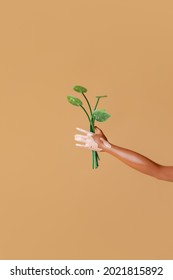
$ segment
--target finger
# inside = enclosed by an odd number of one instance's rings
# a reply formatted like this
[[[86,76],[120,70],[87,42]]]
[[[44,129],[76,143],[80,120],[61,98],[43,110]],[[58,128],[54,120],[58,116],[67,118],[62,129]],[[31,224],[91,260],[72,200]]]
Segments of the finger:
[[[94,134],[91,132],[80,128],[76,128],[77,130],[82,132],[88,135],[88,136],[92,136]]]
[[[75,141],[77,141],[85,143],[87,141],[88,137],[89,136],[79,135],[75,135]]]
[[[76,147],[84,148],[88,148],[88,146],[80,144],[76,144]]]
[[[91,148],[92,146],[87,143],[83,144],[80,144],[76,143],[75,145],[78,147],[87,148]]]

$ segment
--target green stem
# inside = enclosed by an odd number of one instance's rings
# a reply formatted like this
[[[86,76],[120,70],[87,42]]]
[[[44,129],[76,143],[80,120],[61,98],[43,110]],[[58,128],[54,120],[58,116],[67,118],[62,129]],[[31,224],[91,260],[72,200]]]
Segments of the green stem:
[[[92,132],[95,132],[93,120],[91,115],[91,120],[89,115],[85,108],[81,105],[80,106],[84,111],[88,118],[90,125],[91,128],[92,126]]]
[[[98,163],[99,157],[97,152],[96,151],[92,151],[92,168],[94,169],[98,168],[99,164]],[[94,125],[94,121],[95,120],[91,119],[90,127],[90,131],[94,133],[95,131]]]
[[[80,106],[84,111],[88,118],[90,125],[90,131],[94,133],[95,132],[94,123],[94,119],[92,117],[92,111],[90,108],[91,114],[91,120],[89,115],[85,108],[81,105]],[[96,151],[92,151],[92,167],[93,169],[98,168],[99,164],[98,166],[98,157],[99,159],[98,154]]]
[[[92,127],[93,131],[91,132],[95,132],[94,125],[94,120],[92,114],[93,116],[93,113],[91,107],[91,106],[88,99],[87,98],[83,92],[82,94],[86,101],[88,105],[90,111],[91,117],[91,119],[90,119],[88,114],[84,108],[85,107],[81,106],[84,110],[90,120],[90,124]]]
[[[87,98],[83,92],[82,94],[86,101],[88,105],[91,115],[92,117],[92,110],[89,102]]]
[[[79,106],[83,109],[89,120],[90,125],[91,123],[90,116],[89,115],[85,108],[81,105]]]
[[[95,111],[98,105],[100,98],[98,98],[96,104],[94,108],[94,112]]]
[[[100,158],[97,152],[96,153],[96,157],[95,160],[97,165],[96,169],[99,165],[98,162],[99,159],[100,161]],[[94,112],[97,108],[98,104],[100,100],[100,98],[98,98],[94,108]],[[93,126],[94,126],[94,122],[95,122],[92,116],[91,121],[93,122]],[[95,130],[95,129],[94,128],[94,130]]]

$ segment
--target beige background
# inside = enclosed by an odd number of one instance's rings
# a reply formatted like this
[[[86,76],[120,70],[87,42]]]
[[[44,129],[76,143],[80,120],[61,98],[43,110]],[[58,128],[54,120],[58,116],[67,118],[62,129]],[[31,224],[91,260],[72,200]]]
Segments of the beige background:
[[[173,6],[172,1],[147,0],[143,1],[133,0],[72,0],[52,0],[8,1],[1,2],[0,17],[0,141],[0,259],[173,259],[173,202],[173,183],[160,181],[131,169],[116,159],[106,154],[101,154],[101,162],[98,170],[91,170],[91,155],[89,151],[78,149],[74,146],[75,127],[88,128],[88,121],[81,110],[68,104],[65,95],[75,95],[71,88],[78,83],[88,88],[88,96],[93,105],[96,95],[109,94],[108,98],[102,101],[103,105],[112,116],[108,121],[100,125],[112,143],[137,151],[162,164],[173,165],[173,85],[172,80],[173,58]]]

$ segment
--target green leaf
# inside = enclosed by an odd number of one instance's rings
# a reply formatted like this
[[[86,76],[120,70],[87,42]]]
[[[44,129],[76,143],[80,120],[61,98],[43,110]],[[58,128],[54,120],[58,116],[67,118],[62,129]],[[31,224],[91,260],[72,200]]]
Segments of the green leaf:
[[[98,110],[94,111],[93,116],[98,122],[103,122],[107,120],[111,115],[107,114],[103,108],[102,110]]]
[[[87,91],[87,89],[81,86],[77,85],[78,86],[74,86],[73,89],[77,92],[82,93],[86,93]]]
[[[77,106],[82,106],[82,101],[79,99],[73,96],[67,96],[67,98],[70,104]]]
[[[106,95],[102,96],[96,96],[96,98],[104,98],[108,96]]]

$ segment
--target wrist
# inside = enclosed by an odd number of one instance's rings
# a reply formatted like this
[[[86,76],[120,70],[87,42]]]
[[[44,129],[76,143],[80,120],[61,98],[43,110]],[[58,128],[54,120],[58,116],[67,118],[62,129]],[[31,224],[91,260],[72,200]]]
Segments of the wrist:
[[[99,139],[102,141],[103,145],[102,146],[102,150],[105,152],[109,152],[112,146],[110,142],[109,141],[102,138]]]

